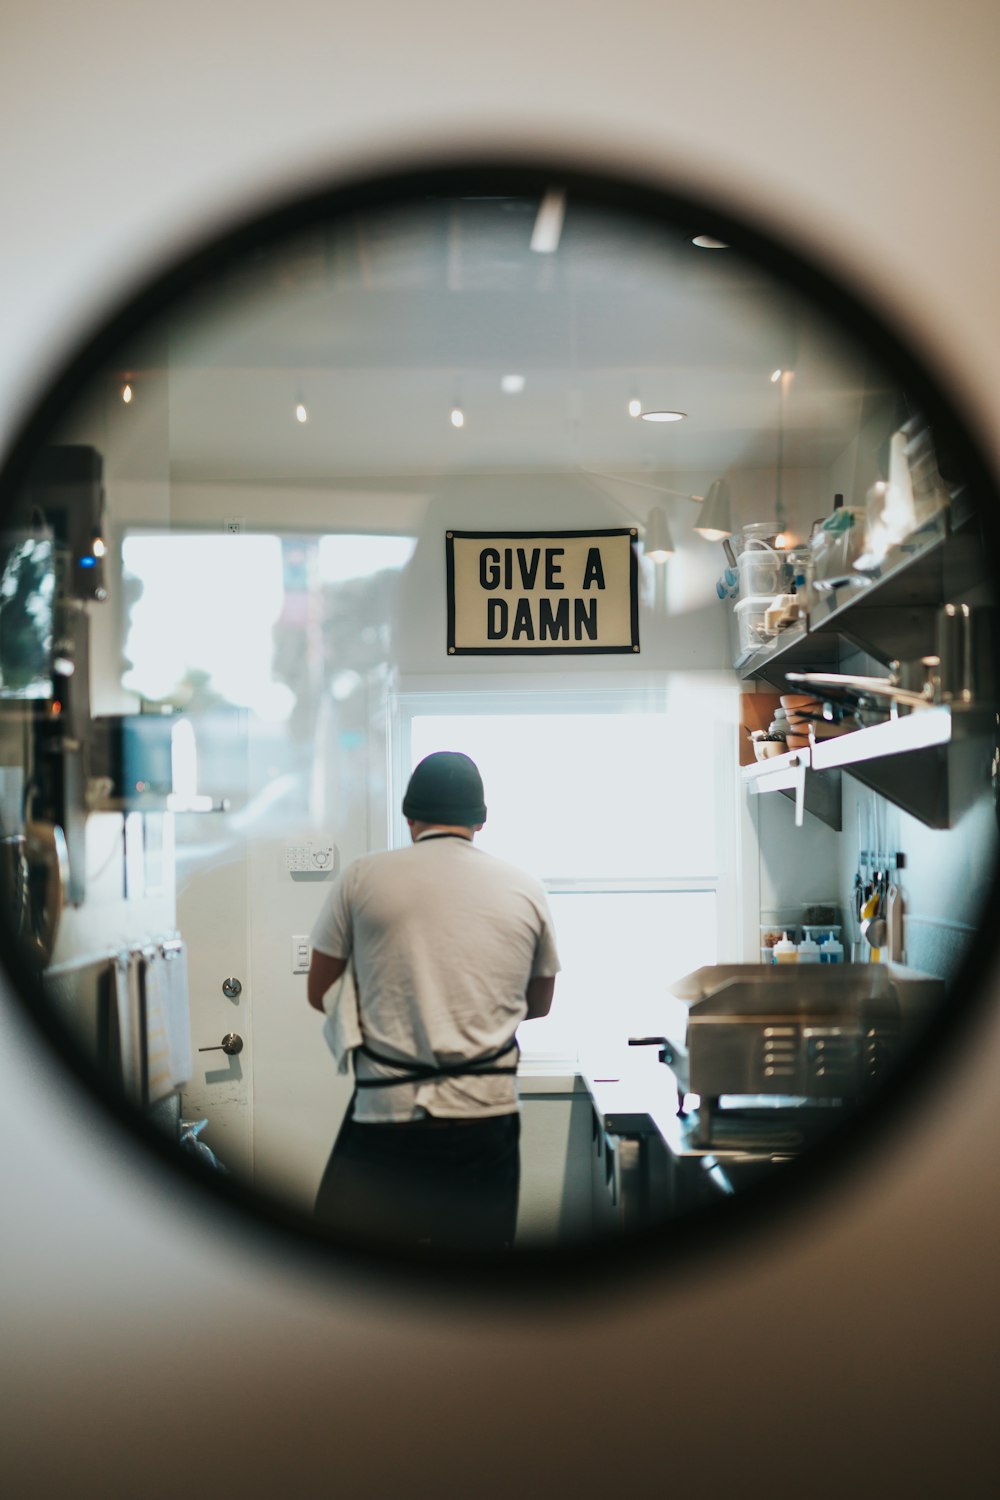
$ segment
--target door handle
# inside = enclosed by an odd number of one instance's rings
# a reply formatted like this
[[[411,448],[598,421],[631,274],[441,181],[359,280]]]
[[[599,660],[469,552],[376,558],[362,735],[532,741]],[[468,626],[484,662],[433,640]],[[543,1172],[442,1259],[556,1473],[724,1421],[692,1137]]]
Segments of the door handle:
[[[204,1052],[216,1050],[222,1050],[228,1055],[235,1055],[241,1052],[244,1044],[241,1036],[234,1032],[229,1032],[223,1038],[221,1044],[216,1046],[199,1048],[198,1052]]]

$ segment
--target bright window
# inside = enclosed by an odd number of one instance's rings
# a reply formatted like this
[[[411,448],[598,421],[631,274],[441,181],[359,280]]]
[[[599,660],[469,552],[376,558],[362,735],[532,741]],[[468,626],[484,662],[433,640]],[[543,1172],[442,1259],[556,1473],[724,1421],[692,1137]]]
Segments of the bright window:
[[[549,893],[562,965],[551,1015],[520,1028],[524,1061],[539,1068],[604,1067],[633,1034],[657,1034],[664,1025],[664,1000],[669,982],[733,949],[736,912],[725,898],[736,853],[720,831],[734,827],[726,798],[732,798],[734,694],[714,681],[677,674],[650,698],[635,693],[546,695],[544,710],[529,699],[497,692],[400,695],[395,806],[412,767],[434,750],[459,750],[473,757],[483,774],[488,815],[478,846],[539,876]],[[393,831],[394,843],[406,841],[403,821]]]
[[[575,1059],[584,1072],[593,1073],[615,1064],[630,1035],[663,1035],[665,988],[669,982],[717,958],[717,896],[715,890],[643,889],[624,885],[614,889],[549,889],[549,896],[563,967],[551,1016],[522,1027],[520,1039],[525,1056],[539,1062]]]

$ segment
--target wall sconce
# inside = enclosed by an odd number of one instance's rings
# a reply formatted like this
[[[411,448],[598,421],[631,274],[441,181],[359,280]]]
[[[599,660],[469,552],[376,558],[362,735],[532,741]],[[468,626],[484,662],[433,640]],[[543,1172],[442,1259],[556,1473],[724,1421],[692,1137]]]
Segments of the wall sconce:
[[[696,532],[709,541],[721,541],[732,535],[730,492],[726,480],[716,480],[712,484],[702,504],[701,512],[694,526]]]
[[[660,507],[656,507],[650,511],[645,525],[643,550],[644,555],[656,563],[665,562],[675,551],[664,510]]]

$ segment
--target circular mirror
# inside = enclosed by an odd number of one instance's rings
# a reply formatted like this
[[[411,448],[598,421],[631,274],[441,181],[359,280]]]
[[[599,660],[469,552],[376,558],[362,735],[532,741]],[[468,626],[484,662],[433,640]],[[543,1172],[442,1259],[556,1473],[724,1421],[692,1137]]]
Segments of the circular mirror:
[[[694,203],[565,171],[463,166],[341,188],[245,225],[150,287],[81,349],[25,426],[4,467],[0,549],[0,840],[5,964],[41,1031],[102,1101],[179,1173],[324,1249],[413,1265],[584,1265],[591,1251],[668,1253],[777,1211],[835,1164],[852,1167],[969,1011],[996,862],[995,492],[974,443],[936,383],[870,309],[754,228]]]

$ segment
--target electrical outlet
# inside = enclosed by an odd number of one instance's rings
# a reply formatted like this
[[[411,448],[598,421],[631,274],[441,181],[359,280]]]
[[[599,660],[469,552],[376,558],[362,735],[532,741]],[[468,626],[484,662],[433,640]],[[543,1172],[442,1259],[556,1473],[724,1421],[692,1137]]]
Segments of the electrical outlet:
[[[293,935],[291,940],[292,946],[292,974],[304,974],[308,972],[310,963],[310,944],[308,935]]]
[[[246,521],[242,518],[228,518],[224,520],[223,526],[225,534],[230,535],[241,535],[245,533],[246,529]]]

